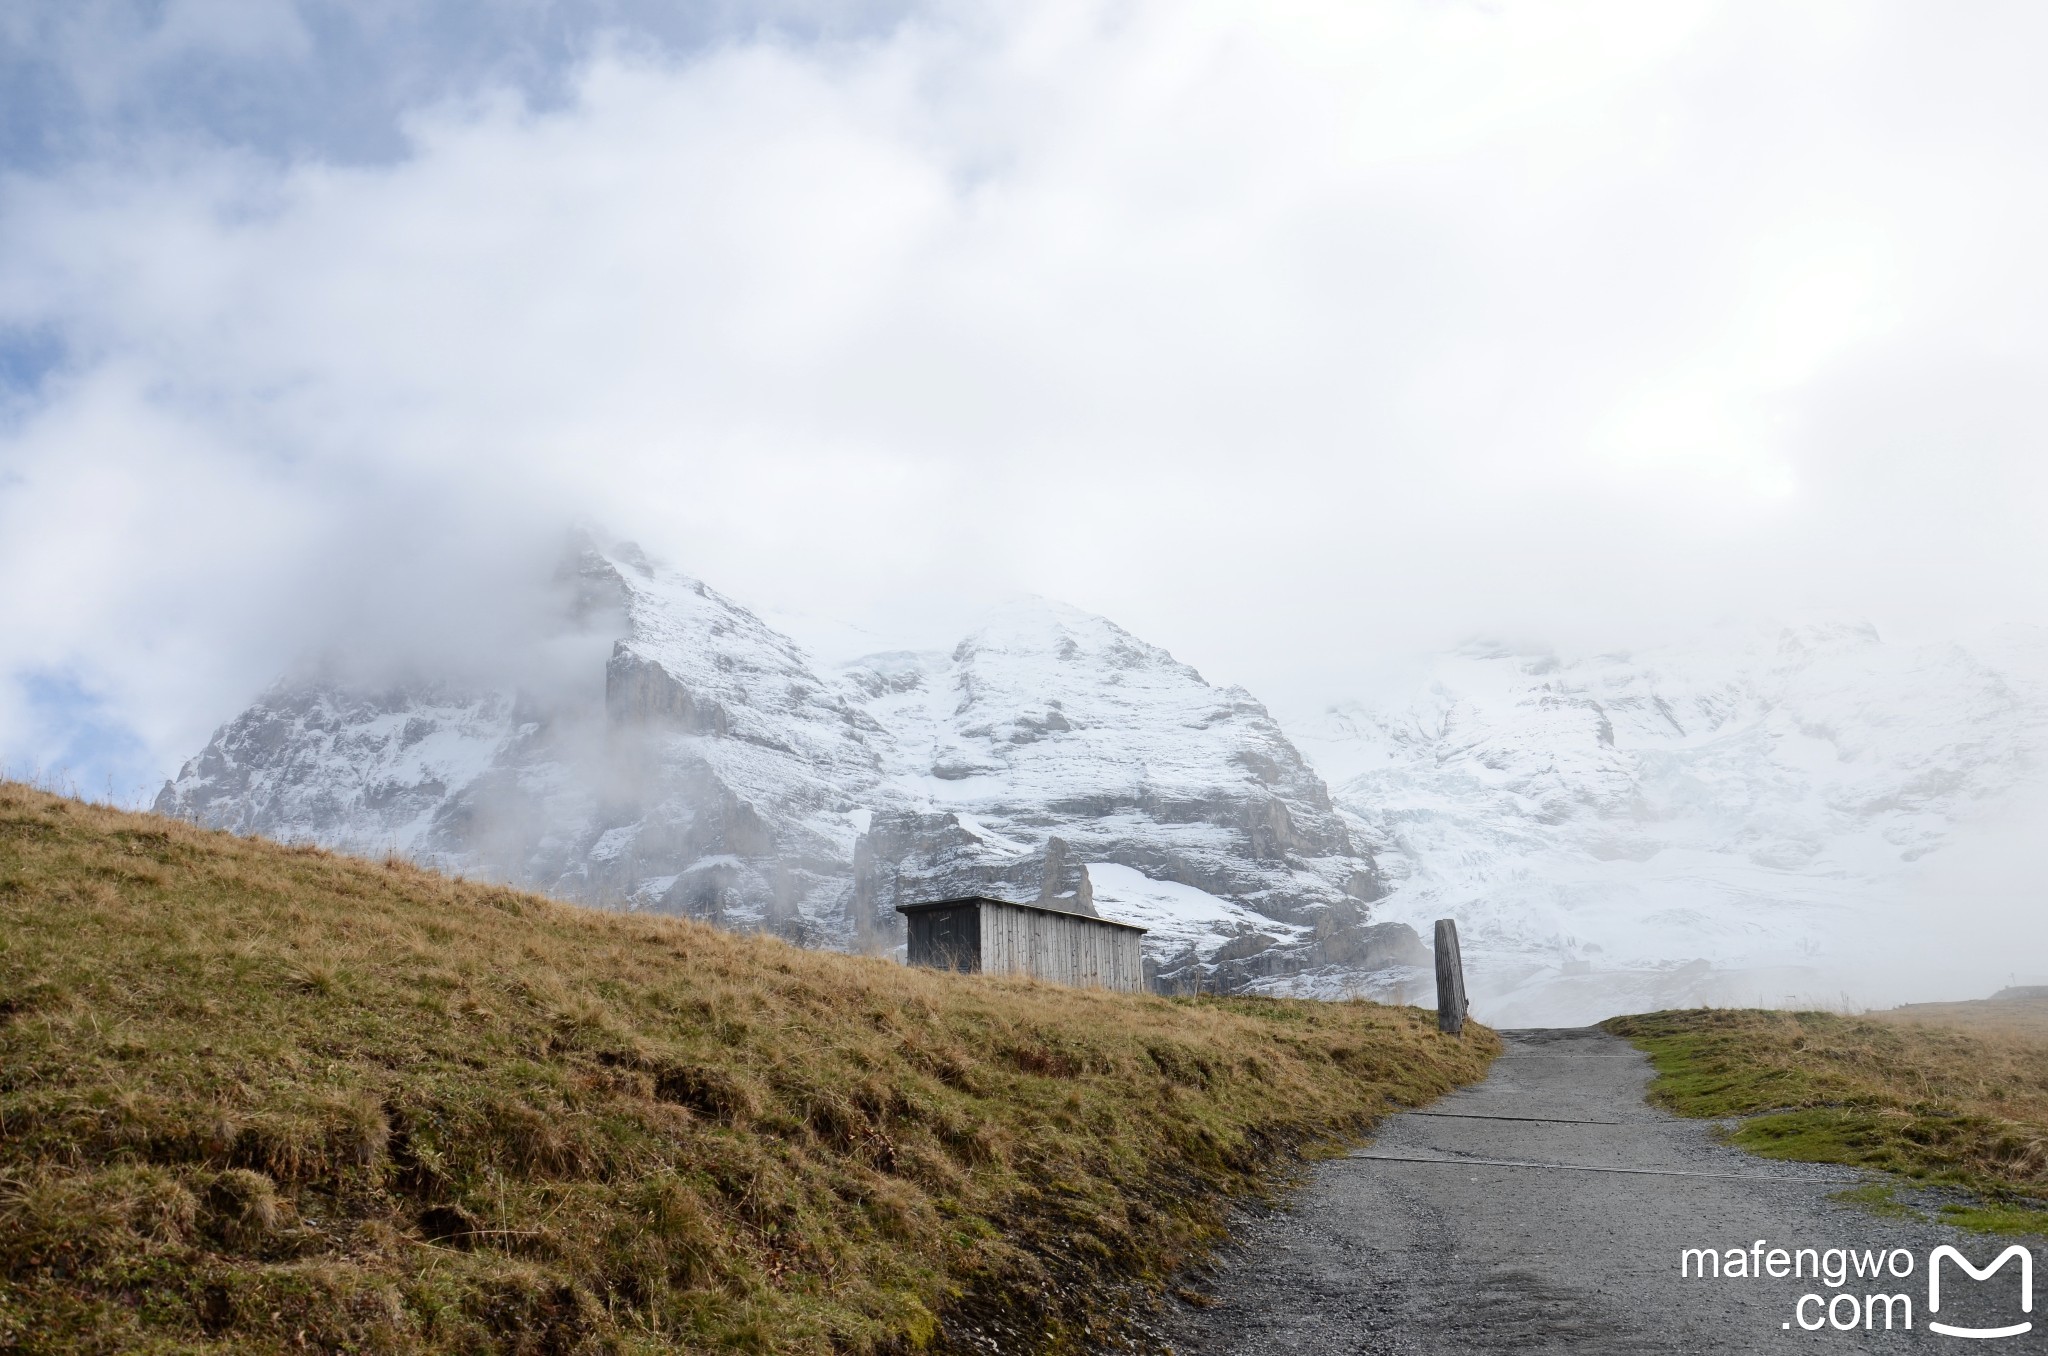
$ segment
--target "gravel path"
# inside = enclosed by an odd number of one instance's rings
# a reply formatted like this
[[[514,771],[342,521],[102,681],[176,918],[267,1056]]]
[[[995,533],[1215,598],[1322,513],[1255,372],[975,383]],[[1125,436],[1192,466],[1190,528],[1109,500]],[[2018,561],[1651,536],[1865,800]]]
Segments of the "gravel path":
[[[1159,1336],[1184,1356],[1543,1352],[1841,1352],[1941,1348],[1978,1352],[2048,1351],[2048,1323],[2014,1337],[1972,1342],[1928,1332],[1928,1320],[1991,1328],[2048,1316],[2048,1294],[2024,1315],[2014,1265],[1979,1285],[1945,1263],[1942,1311],[1928,1314],[1927,1258],[1932,1247],[1951,1242],[1981,1266],[2009,1244],[1911,1220],[1880,1218],[1829,1198],[1860,1180],[1843,1168],[1762,1160],[1712,1143],[1712,1125],[1660,1113],[1642,1100],[1650,1067],[1631,1045],[1594,1029],[1504,1032],[1508,1048],[1484,1083],[1387,1122],[1370,1146],[1322,1165],[1287,1209],[1241,1220],[1233,1244],[1199,1280],[1209,1305],[1174,1304]],[[1849,1280],[1837,1290],[1821,1279],[1680,1277],[1683,1248],[1748,1249],[1759,1239],[1774,1248],[1910,1249],[1911,1275]],[[1912,1331],[1885,1331],[1882,1305],[1871,1329],[1801,1331],[1795,1308],[1809,1292],[1823,1298],[1899,1293],[1912,1301]],[[1808,1303],[1804,1317],[1825,1323],[1820,1303]]]

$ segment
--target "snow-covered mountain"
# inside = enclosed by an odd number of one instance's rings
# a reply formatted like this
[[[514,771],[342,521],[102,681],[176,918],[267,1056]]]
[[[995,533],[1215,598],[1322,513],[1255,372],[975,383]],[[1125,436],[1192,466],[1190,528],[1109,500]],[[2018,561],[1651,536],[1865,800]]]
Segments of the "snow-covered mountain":
[[[892,797],[872,821],[869,848],[890,867],[895,897],[938,897],[970,891],[1042,893],[1151,927],[1148,949],[1168,974],[1238,987],[1260,978],[1310,971],[1336,974],[1421,958],[1411,937],[1366,924],[1367,905],[1382,892],[1376,868],[1316,775],[1263,707],[1241,688],[1213,688],[1195,670],[1101,618],[1035,598],[1003,608],[948,653],[871,655],[843,671],[854,701],[894,738],[887,774]]]
[[[1700,646],[1569,660],[1531,649],[1476,644],[1436,661],[1418,693],[1391,704],[1342,703],[1293,728],[1296,740],[1338,782],[1337,803],[1365,824],[1391,889],[1382,916],[1422,924],[1438,916],[1458,917],[1478,1009],[1495,1021],[1580,1021],[1619,1011],[1702,1001],[1838,1000],[1846,982],[1853,1002],[1922,995],[1909,972],[1935,964],[1944,911],[1970,903],[1925,898],[1944,847],[2035,793],[2048,744],[2043,632],[2011,629],[1978,646],[1892,647],[1865,625],[1732,629]]]
[[[368,682],[319,669],[284,680],[226,726],[159,796],[159,809],[246,832],[415,858],[609,907],[680,913],[826,946],[885,951],[901,942],[895,904],[979,891],[1142,923],[1153,975],[1168,986],[1429,998],[1423,935],[1438,916],[1459,919],[1477,1012],[1496,1023],[1565,1023],[1674,1003],[1814,999],[1855,1001],[1950,996],[1933,979],[1966,916],[2011,952],[2000,979],[2047,979],[2025,928],[2048,915],[2031,882],[2048,878],[2036,823],[2048,813],[2048,632],[2015,627],[1968,646],[1891,646],[1860,624],[1730,629],[1692,646],[1570,659],[1529,647],[1476,644],[1435,659],[1419,688],[1395,701],[1340,703],[1284,730],[1248,692],[1222,687],[1104,619],[1036,598],[999,608],[949,651],[887,651],[828,665],[751,611],[630,548],[582,544],[555,579],[550,626],[485,682],[438,673]]]
[[[883,653],[829,670],[749,610],[636,551],[584,543],[561,574],[557,625],[534,648],[588,656],[587,671],[538,688],[515,681],[457,683],[442,675],[364,685],[318,671],[285,679],[222,729],[158,796],[159,810],[242,831],[372,853],[392,852],[598,904],[700,916],[734,927],[771,929],[809,944],[884,950],[901,938],[895,904],[982,890],[1147,924],[1147,956],[1162,983],[1233,987],[1290,979],[1340,986],[1426,960],[1413,933],[1368,918],[1381,886],[1375,863],[1316,775],[1261,705],[1240,689],[1215,689],[1191,668],[1100,618],[1037,599],[1003,608],[948,653]],[[506,675],[546,667],[507,660]]]
[[[462,687],[436,677],[364,687],[318,672],[286,678],[230,723],[158,795],[158,810],[244,832],[371,853],[393,851],[452,870],[492,876],[589,903],[690,914],[743,927],[773,927],[807,943],[845,942],[858,811],[877,798],[888,739],[790,642],[739,605],[623,545],[608,552],[585,545],[563,570],[559,629],[533,638],[535,650],[581,641],[589,672],[539,691],[510,684]],[[523,656],[507,656],[507,672],[531,671]]]

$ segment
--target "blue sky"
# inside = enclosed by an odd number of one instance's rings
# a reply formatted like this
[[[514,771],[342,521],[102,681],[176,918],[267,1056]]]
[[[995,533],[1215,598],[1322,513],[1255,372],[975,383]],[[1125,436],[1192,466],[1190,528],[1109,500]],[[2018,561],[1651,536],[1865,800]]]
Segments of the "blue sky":
[[[443,0],[17,0],[0,21],[0,164],[43,172],[82,160],[134,154],[138,143],[193,139],[283,160],[311,157],[345,163],[388,163],[408,153],[402,123],[412,109],[487,91],[513,90],[540,109],[568,98],[571,74],[602,42],[620,42],[678,57],[733,41],[777,40],[800,46],[855,42],[886,32],[902,15],[903,5],[764,0],[758,3],[645,0],[516,0],[486,5]]]
[[[32,671],[18,672],[13,678],[30,720],[36,723],[40,737],[35,755],[5,767],[6,775],[94,799],[128,805],[144,803],[154,794],[161,777],[159,763],[130,727],[97,695],[82,687],[74,676]]]
[[[1855,613],[1906,639],[2044,620],[2048,343],[2048,99],[2028,62],[2048,32],[2038,7],[1714,0],[1359,0],[1356,4],[1053,0],[1001,5],[79,2],[0,11],[0,677],[0,763],[71,768],[81,786],[154,781],[305,654],[341,651],[396,670],[488,654],[530,549],[575,519],[603,522],[748,603],[837,618],[907,643],[942,637],[992,597],[1032,590],[1100,612],[1283,708],[1349,695],[1410,656],[1482,631],[1595,650],[1653,643],[1724,618]]]

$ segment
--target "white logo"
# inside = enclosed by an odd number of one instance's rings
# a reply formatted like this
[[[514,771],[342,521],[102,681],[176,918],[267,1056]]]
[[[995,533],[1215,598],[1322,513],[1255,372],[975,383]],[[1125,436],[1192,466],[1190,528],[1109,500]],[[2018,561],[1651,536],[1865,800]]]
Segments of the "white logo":
[[[1951,1259],[1973,1279],[1979,1281],[1987,1280],[2013,1258],[2019,1259],[2021,1278],[2021,1310],[2030,1314],[2033,1308],[2032,1259],[2028,1248],[2015,1244],[2002,1253],[1988,1266],[1980,1269],[1954,1247],[1945,1245],[1936,1248],[1929,1257],[1929,1313],[1940,1312],[1940,1264],[1944,1258]],[[1989,1339],[2025,1334],[2031,1330],[2031,1321],[1996,1329],[1957,1327],[1930,1320],[1927,1327],[1934,1332],[1954,1337]]]

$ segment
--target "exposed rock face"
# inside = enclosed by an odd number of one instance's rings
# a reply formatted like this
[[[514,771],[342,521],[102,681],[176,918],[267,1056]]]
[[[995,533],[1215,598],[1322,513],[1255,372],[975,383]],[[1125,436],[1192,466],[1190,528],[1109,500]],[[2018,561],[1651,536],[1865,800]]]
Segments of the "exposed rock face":
[[[365,691],[322,677],[286,680],[232,722],[159,795],[158,809],[243,831],[373,853],[395,851],[457,871],[486,874],[595,904],[685,914],[821,945],[885,950],[901,940],[897,903],[978,892],[1094,914],[1104,872],[1119,881],[1119,903],[1156,927],[1147,956],[1165,984],[1229,986],[1327,968],[1414,963],[1413,941],[1368,924],[1366,905],[1381,892],[1376,866],[1314,772],[1249,693],[1211,687],[1192,669],[1102,619],[1042,601],[1006,608],[947,654],[882,653],[825,674],[795,642],[699,582],[654,565],[631,547],[583,547],[565,570],[562,635],[611,652],[601,671],[543,692],[508,684],[477,689],[426,681]],[[1182,893],[1133,896],[1131,877]]]

